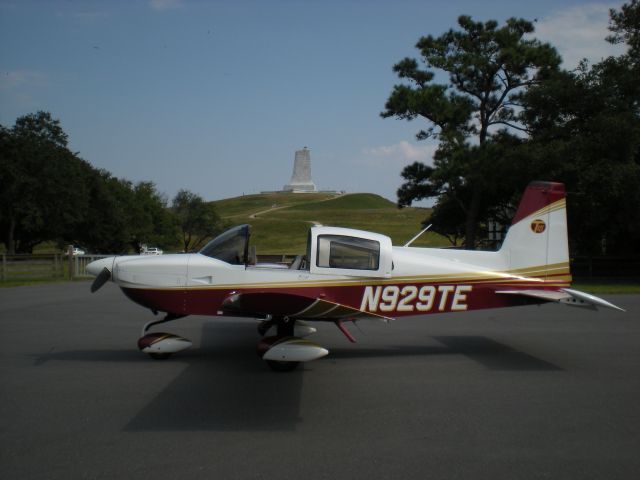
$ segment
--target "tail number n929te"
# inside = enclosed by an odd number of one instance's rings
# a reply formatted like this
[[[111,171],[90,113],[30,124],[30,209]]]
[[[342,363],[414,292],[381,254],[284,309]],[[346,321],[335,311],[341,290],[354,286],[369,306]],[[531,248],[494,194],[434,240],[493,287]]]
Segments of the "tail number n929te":
[[[442,285],[438,286],[426,285],[420,287],[413,285],[398,286],[393,284],[386,286],[369,286],[365,287],[360,309],[366,311],[374,312],[378,311],[385,312],[428,312],[434,309],[438,311],[467,311],[467,294],[471,292],[473,287],[468,285]]]

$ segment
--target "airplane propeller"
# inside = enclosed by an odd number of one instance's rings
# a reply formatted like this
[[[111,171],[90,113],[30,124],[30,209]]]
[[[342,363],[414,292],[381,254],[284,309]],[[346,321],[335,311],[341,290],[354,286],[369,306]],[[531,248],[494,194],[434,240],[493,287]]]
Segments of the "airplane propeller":
[[[111,272],[105,267],[96,277],[91,286],[91,292],[94,293],[102,287],[111,277]]]

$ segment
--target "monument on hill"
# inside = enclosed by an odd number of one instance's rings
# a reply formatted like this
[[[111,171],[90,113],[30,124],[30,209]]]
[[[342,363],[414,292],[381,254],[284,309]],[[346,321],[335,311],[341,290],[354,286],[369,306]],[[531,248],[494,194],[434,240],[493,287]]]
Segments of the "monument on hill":
[[[290,183],[283,187],[283,191],[298,193],[307,192],[316,192],[317,189],[311,178],[311,169],[310,152],[308,148],[304,147],[303,149],[295,152],[294,168]]]

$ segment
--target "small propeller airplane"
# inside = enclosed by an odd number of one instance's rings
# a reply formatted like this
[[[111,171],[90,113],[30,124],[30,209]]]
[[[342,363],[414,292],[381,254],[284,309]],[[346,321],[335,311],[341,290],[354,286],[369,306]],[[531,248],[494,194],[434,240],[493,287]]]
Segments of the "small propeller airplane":
[[[149,333],[150,327],[190,315],[233,316],[259,319],[258,331],[263,337],[257,351],[273,370],[292,371],[299,363],[318,359],[328,354],[328,350],[304,338],[316,332],[310,321],[333,322],[352,343],[356,341],[345,326],[345,322],[369,319],[388,321],[400,317],[556,302],[575,307],[622,309],[596,296],[571,289],[566,212],[566,195],[563,183],[532,182],[527,188],[500,250],[494,252],[393,246],[390,238],[380,234],[346,228],[314,226],[309,230],[306,254],[298,256],[290,266],[257,263],[249,247],[250,225],[239,225],[212,239],[199,253],[152,256],[119,256],[95,260],[86,269],[96,277],[91,287],[93,293],[109,280],[114,281],[131,300],[164,316],[145,325],[138,343],[140,349],[154,358],[165,358],[191,346],[190,340],[165,332]]]

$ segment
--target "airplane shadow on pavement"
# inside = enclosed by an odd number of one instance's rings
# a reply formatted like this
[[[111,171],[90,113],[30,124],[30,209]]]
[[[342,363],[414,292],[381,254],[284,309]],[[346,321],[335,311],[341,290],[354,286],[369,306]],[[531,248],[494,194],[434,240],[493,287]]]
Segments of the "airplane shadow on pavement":
[[[167,362],[179,361],[187,366],[126,424],[124,431],[293,431],[302,420],[300,412],[304,371],[314,370],[314,361],[293,372],[285,373],[272,372],[255,353],[256,342],[255,323],[223,323],[209,322],[203,324],[201,346],[182,353]],[[355,346],[331,348],[331,358],[340,361],[351,359],[443,355],[464,355],[491,370],[524,371],[561,371],[560,367],[483,336],[431,336],[439,344],[398,346],[375,348]],[[150,361],[132,349],[116,351],[72,351],[50,352],[36,357],[35,365],[41,365],[49,360],[88,361],[138,364]],[[144,375],[131,369],[129,375]],[[158,360],[157,365],[161,367],[163,362]],[[330,368],[341,368],[338,364]]]
[[[463,355],[491,370],[498,371],[563,371],[561,367],[518,350],[490,338],[482,336],[467,335],[469,336],[431,336],[430,338],[435,340],[442,345],[432,345],[392,346],[380,348],[331,348],[330,353],[331,358],[336,359],[362,358],[371,357],[379,358],[386,357],[443,355]]]
[[[256,353],[257,336],[255,324],[209,322],[203,325],[201,348],[181,355],[181,361],[186,361],[190,365],[126,425],[125,431],[169,431],[173,430],[190,431],[244,431],[295,430],[296,424],[301,420],[299,416],[303,369],[286,374],[272,373]]]

